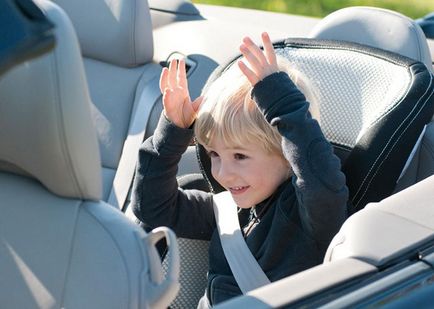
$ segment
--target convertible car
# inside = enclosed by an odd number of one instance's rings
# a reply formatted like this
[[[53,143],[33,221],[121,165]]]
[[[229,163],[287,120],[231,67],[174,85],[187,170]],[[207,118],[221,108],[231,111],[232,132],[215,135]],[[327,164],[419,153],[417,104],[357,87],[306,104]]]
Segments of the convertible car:
[[[0,276],[0,308],[195,308],[205,289],[208,264],[207,241],[178,238],[166,227],[144,232],[128,205],[139,145],[153,133],[162,110],[158,76],[172,58],[186,59],[190,95],[194,98],[228,66],[239,57],[238,45],[246,34],[258,41],[263,31],[269,32],[278,55],[285,57],[313,81],[318,91],[320,125],[341,160],[350,193],[349,217],[331,243],[322,264],[284,279],[261,286],[229,301],[219,304],[215,308],[346,307],[432,307],[434,300],[434,87],[433,79],[434,33],[433,14],[413,20],[394,11],[370,7],[350,7],[339,10],[322,19],[244,9],[194,4],[186,0],[34,0],[2,0],[0,8],[14,13],[0,15],[6,45],[0,46]],[[187,188],[209,190],[209,184],[219,191],[209,172],[209,163],[201,148],[192,143],[179,164],[178,183]],[[168,249],[161,259],[157,248],[163,238]],[[14,18],[28,22],[11,25]]]

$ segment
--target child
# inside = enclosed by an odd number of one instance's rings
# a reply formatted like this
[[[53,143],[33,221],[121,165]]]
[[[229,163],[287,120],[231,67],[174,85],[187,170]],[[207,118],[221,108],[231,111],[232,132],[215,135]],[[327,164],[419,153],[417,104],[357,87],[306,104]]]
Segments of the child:
[[[312,119],[308,110],[309,103],[285,72],[280,72],[275,53],[268,34],[262,34],[264,52],[246,36],[240,48],[244,58],[230,68],[209,87],[203,97],[191,102],[189,98],[184,60],[172,61],[168,69],[164,69],[160,81],[160,86],[163,96],[164,111],[153,136],[144,142],[140,150],[138,167],[133,188],[133,209],[136,216],[150,227],[165,225],[171,227],[179,237],[210,240],[208,284],[205,301],[213,305],[241,294],[224,255],[217,230],[213,210],[211,193],[178,188],[176,179],[177,165],[193,136],[193,128],[199,143],[203,145],[211,159],[212,175],[232,196],[240,210],[239,219],[247,245],[270,280],[275,281],[321,263],[328,244],[346,218],[346,205],[348,194],[339,160],[333,153],[331,145],[325,139],[316,120]]]

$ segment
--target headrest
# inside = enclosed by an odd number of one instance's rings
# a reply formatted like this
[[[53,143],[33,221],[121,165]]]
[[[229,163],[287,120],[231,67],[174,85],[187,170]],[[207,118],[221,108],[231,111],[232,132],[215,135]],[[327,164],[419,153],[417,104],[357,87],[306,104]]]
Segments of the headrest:
[[[413,20],[403,15],[393,11],[385,9],[370,7],[349,7],[334,12],[327,16],[318,23],[311,32],[310,37],[320,39],[340,40],[358,43],[394,52],[419,61],[423,63],[432,71],[432,62],[425,35],[417,23]]]
[[[80,44],[82,50],[83,56],[99,60],[123,67],[134,67],[151,61],[153,56],[153,47],[152,24],[147,0],[112,0],[108,1],[102,0],[54,0],[69,16],[75,28]]]
[[[434,110],[434,87],[431,74],[421,62],[389,52],[353,43],[337,41],[306,39],[289,39],[274,44],[276,53],[288,59],[296,69],[305,75],[314,88],[320,113],[320,124],[326,137],[335,147],[343,162],[343,170],[346,175],[352,205],[351,212],[360,209],[369,202],[378,201],[391,194],[402,169],[424,125],[429,122]],[[209,167],[209,160],[199,147],[199,157],[210,182],[214,184]],[[209,83],[216,79],[238,56],[229,63],[219,68],[210,78]]]
[[[91,120],[90,101],[77,39],[67,16],[58,6],[51,2],[40,0],[38,4],[55,27],[56,48],[48,54],[17,66],[0,78],[0,171],[5,171],[28,175],[40,181],[49,191],[64,197],[99,200],[101,196],[101,168],[96,133]]]

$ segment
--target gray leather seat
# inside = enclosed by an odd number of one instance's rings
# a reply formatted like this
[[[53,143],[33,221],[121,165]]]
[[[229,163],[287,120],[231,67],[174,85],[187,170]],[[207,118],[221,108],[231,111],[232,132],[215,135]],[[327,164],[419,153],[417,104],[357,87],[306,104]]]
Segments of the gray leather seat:
[[[92,117],[96,126],[101,155],[101,161],[103,176],[103,190],[102,199],[114,203],[112,199],[113,183],[119,164],[124,143],[129,136],[128,129],[132,120],[135,97],[139,95],[138,83],[141,78],[153,83],[149,86],[159,93],[158,80],[162,67],[153,61],[153,39],[151,18],[147,1],[117,0],[108,2],[103,0],[53,0],[68,14],[77,33],[81,49],[92,102]],[[200,241],[191,241],[179,239],[181,265],[180,282],[180,291],[175,301],[170,307],[174,308],[195,306],[203,293],[206,282],[207,258],[207,243]],[[162,109],[161,101],[154,102],[150,101],[150,114],[140,115],[148,120],[145,137],[152,135]],[[180,175],[186,170],[198,169],[193,146],[181,162]],[[202,253],[191,260],[187,258],[192,251]],[[170,267],[170,261],[165,259],[163,267],[166,273]],[[134,214],[127,208],[126,213],[129,218],[135,220]],[[133,160],[127,163],[135,166],[136,162]],[[198,271],[199,267],[205,271]]]
[[[55,25],[56,46],[53,52],[16,67],[0,78],[0,282],[0,308],[164,308],[173,300],[178,289],[178,275],[179,269],[176,243],[173,233],[164,228],[147,234],[131,222],[119,211],[102,201],[101,165],[96,132],[91,117],[91,107],[82,60],[74,30],[66,14],[55,3],[39,0],[39,4],[47,16]],[[172,249],[170,270],[167,277],[163,279],[161,265],[154,246],[155,242],[162,237],[166,237]]]
[[[81,50],[92,103],[92,117],[96,127],[101,156],[101,160],[103,176],[103,200],[108,201],[125,142],[129,134],[129,129],[133,114],[135,97],[140,95],[139,79],[143,79],[144,85],[152,83],[153,89],[159,94],[158,82],[162,67],[157,63],[153,62],[153,47],[152,24],[147,1],[121,0],[108,1],[100,0],[54,0],[68,15],[76,31]],[[154,99],[146,97],[149,101],[149,112],[140,116],[147,121],[146,137],[152,134],[162,109],[162,104]]]

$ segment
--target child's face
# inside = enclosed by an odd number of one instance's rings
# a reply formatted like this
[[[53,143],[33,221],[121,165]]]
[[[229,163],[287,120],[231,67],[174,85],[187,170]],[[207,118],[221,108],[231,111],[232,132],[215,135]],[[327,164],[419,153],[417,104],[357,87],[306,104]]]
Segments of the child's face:
[[[216,139],[209,145],[205,147],[211,159],[212,169],[211,171],[213,176],[226,190],[230,191],[235,202],[241,208],[249,208],[261,202],[270,196],[284,180],[288,179],[290,172],[288,163],[283,157],[276,154],[271,154],[267,152],[261,147],[253,145],[246,145],[234,148],[226,147],[220,140]]]

